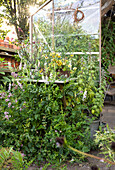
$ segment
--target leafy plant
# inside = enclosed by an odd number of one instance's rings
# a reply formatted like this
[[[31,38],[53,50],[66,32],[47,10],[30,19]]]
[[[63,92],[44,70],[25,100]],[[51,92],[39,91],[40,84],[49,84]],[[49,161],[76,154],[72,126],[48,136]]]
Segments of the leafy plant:
[[[86,117],[84,117],[80,109],[76,110],[76,107],[67,106],[67,108],[64,107],[63,102],[63,95],[64,95],[60,89],[60,87],[52,82],[48,84],[42,84],[38,86],[37,83],[34,83],[13,79],[13,83],[9,84],[8,92],[2,89],[0,94],[1,98],[0,103],[1,101],[1,113],[0,118],[1,116],[0,129],[0,138],[2,139],[0,142],[4,147],[13,146],[17,150],[23,151],[27,158],[30,159],[33,157],[37,159],[40,162],[44,160],[49,161],[55,162],[56,159],[60,162],[75,156],[70,152],[62,149],[59,153],[57,147],[55,143],[55,138],[61,134],[63,135],[67,135],[67,138],[70,143],[73,139],[75,141],[74,145],[78,148],[80,148],[84,151],[89,151],[91,147],[91,143],[89,129],[89,125],[86,121]],[[71,93],[74,94],[71,88],[68,92],[68,88],[65,87],[69,85],[64,84],[64,87],[66,94],[67,99]],[[19,76],[15,73],[11,73],[15,77]],[[83,159],[83,157],[78,156],[77,159]],[[73,101],[75,98],[73,94],[73,96]],[[61,153],[67,153],[64,155]]]
[[[23,160],[23,157],[20,152],[16,151],[14,151],[12,147],[10,148],[3,148],[3,146],[0,150],[0,168],[3,169],[12,169],[16,170],[14,169],[20,170],[24,168],[24,169],[28,169],[29,165],[33,162],[32,161],[28,163]]]
[[[57,139],[56,137],[56,140],[59,146],[62,147],[64,144],[64,146],[69,148],[70,150],[74,150],[73,151],[83,155],[86,156],[97,159],[102,160],[104,162],[106,162],[110,164],[115,165],[115,162],[113,162],[109,160],[95,156],[87,153],[85,153],[70,146],[67,141],[66,138],[62,137],[58,137]]]
[[[115,162],[115,151],[111,149],[113,148],[111,148],[112,142],[114,142],[115,140],[115,134],[114,130],[112,130],[107,124],[107,129],[102,130],[101,127],[99,132],[98,130],[96,134],[95,135],[95,142],[99,147],[101,151],[102,152],[100,153],[105,155],[105,158],[111,158],[109,159]]]
[[[54,37],[55,35],[54,42],[55,46],[53,50],[57,52],[65,53],[66,52],[85,52],[89,51],[89,47],[90,47],[90,51],[99,51],[99,43],[98,38],[97,38],[94,36],[87,35],[85,31],[81,27],[76,24],[70,23],[68,20],[67,16],[63,15],[63,17],[62,17],[59,12],[58,14],[56,14],[54,29]],[[34,22],[34,38],[37,43],[39,39],[39,44],[41,45],[44,52],[46,51],[46,47],[47,45],[44,46],[44,40],[41,36],[37,30],[38,29],[40,30],[43,36],[46,40],[50,48],[52,46],[52,42],[51,33],[52,26],[50,21],[44,13],[45,19],[43,19],[43,17],[38,16]],[[49,13],[48,15],[50,15]]]
[[[114,65],[115,63],[114,51],[115,47],[114,39],[115,33],[115,27],[114,22],[110,20],[107,20],[103,23],[102,28],[102,65],[107,72],[109,65]]]
[[[3,62],[4,64],[4,58],[0,58],[0,66]],[[5,74],[2,70],[2,73],[0,69],[0,74],[4,75]]]

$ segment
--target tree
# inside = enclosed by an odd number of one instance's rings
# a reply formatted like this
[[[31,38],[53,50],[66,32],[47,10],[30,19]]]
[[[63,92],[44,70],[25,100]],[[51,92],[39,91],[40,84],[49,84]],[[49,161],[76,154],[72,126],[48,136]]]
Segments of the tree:
[[[0,0],[0,6],[4,6],[6,8],[5,10],[6,16],[10,24],[14,25],[15,27],[15,28],[17,35],[18,39],[21,40],[28,36],[29,28],[29,15],[30,17],[29,11],[29,7],[33,5],[35,5],[36,1],[37,0]],[[40,5],[44,2],[46,1],[42,0],[36,5]]]

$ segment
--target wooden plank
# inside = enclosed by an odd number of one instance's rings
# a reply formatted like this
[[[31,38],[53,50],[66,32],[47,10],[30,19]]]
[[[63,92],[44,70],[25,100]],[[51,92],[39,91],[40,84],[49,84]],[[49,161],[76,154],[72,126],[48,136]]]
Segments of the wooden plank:
[[[16,49],[7,48],[7,47],[0,46],[0,51],[4,51],[12,53],[18,53]]]
[[[48,84],[52,82],[54,81],[48,80],[50,81],[46,80],[41,79],[43,80],[38,80],[26,78],[24,79],[14,79],[14,81],[26,81],[33,82],[44,83]],[[77,79],[75,78],[70,78],[72,79],[68,79],[64,81],[59,80],[55,80],[54,83],[59,84],[63,84],[67,83],[71,81],[75,81]]]
[[[0,52],[0,57],[14,57],[14,55],[3,53],[5,52]]]

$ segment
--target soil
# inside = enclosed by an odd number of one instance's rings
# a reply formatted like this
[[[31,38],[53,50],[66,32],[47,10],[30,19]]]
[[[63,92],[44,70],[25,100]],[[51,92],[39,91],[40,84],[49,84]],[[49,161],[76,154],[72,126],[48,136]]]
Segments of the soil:
[[[87,158],[87,162],[77,163],[72,163],[74,164],[70,163],[66,163],[61,166],[57,168],[52,165],[51,165],[47,168],[45,169],[47,170],[91,170],[91,168],[94,164],[95,165],[98,167],[98,170],[115,170],[115,165],[109,166],[108,166],[109,164],[101,162],[102,161],[92,158],[88,157],[90,158]],[[90,154],[98,156],[101,158],[105,158],[104,157],[102,154],[98,154],[101,152],[97,151],[91,151]],[[35,165],[32,166],[27,169],[30,170],[42,170],[43,168],[43,166],[39,167],[38,167]],[[96,170],[95,168],[94,170]],[[64,168],[65,166],[65,169]]]

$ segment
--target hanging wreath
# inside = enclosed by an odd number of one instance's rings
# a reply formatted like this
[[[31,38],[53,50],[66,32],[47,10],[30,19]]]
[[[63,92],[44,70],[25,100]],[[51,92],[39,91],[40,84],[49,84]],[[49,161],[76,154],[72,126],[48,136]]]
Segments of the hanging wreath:
[[[74,13],[74,22],[78,22],[80,21],[84,18],[84,14],[81,10],[77,10],[79,9],[77,8]],[[82,17],[80,18],[78,18],[78,13],[81,13],[82,15]]]

